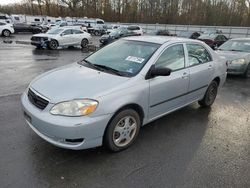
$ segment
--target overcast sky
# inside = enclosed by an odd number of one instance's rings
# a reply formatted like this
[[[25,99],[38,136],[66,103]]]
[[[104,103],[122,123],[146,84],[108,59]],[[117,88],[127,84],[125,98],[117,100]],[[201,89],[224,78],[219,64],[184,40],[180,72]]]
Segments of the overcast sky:
[[[20,0],[0,0],[0,5],[4,5],[12,3],[18,3],[22,1]]]

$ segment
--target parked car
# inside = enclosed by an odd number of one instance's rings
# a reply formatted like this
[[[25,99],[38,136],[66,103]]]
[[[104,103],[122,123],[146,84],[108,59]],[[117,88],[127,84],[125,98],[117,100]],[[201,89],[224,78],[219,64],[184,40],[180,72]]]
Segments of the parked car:
[[[121,39],[101,49],[75,64],[53,70],[40,76],[31,82],[28,89],[22,94],[21,101],[25,118],[30,127],[43,139],[59,147],[76,150],[90,148],[104,145],[112,151],[120,151],[126,149],[134,143],[139,133],[140,127],[165,115],[197,101],[204,107],[210,107],[215,101],[218,89],[222,86],[226,78],[226,63],[210,48],[202,42],[195,40],[153,36],[144,36],[142,37],[129,37]]]
[[[7,23],[3,22],[0,22],[0,35],[5,36],[3,37],[8,37],[12,34],[14,33],[14,29],[12,24]]]
[[[216,52],[220,55],[224,57],[228,60],[228,71],[227,69],[228,74],[241,75],[243,75],[245,77],[250,78],[250,39],[248,38],[234,38],[236,39],[232,39],[226,42],[218,48]]]
[[[107,34],[111,33],[112,31],[119,28],[121,26],[117,25],[108,25],[107,28]]]
[[[61,28],[49,30],[47,33],[43,34],[37,34],[32,36],[31,40],[31,44],[37,47],[38,48],[48,48],[54,50],[58,48],[59,46],[63,47],[72,46],[77,46],[81,45],[82,48],[86,47],[89,42],[91,35],[79,29],[72,27],[63,27]]]
[[[136,25],[130,25],[132,26],[128,26],[127,29],[128,30],[133,32],[138,35],[143,35],[143,31],[141,27]]]
[[[111,33],[103,35],[100,39],[101,40],[99,40],[102,45],[106,45],[112,42],[117,39],[124,37],[133,36],[137,36],[141,34],[138,34],[124,27],[120,27],[120,28],[113,30]]]
[[[15,33],[26,32],[30,32],[34,34],[38,33],[42,33],[43,31],[43,30],[40,26],[32,25],[24,23],[16,23],[12,26],[14,26]]]
[[[155,34],[155,35],[162,36],[172,36],[172,35],[169,30],[157,30]]]
[[[201,36],[202,33],[201,32],[191,31],[185,31],[181,32],[178,36],[180,37],[192,39],[196,39]]]
[[[204,34],[199,37],[198,36],[198,40],[200,40],[204,42],[209,45],[212,49],[214,49],[218,47],[228,40],[228,39],[225,35],[221,34],[211,33],[213,34]]]

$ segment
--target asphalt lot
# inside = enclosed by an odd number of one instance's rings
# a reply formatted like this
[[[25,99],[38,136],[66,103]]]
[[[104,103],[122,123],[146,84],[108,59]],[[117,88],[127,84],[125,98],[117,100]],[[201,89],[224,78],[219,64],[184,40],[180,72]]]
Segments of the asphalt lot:
[[[4,43],[1,37],[0,42],[0,124],[0,187],[60,187],[123,188],[128,187],[145,188],[150,187],[155,188],[178,187],[250,187],[250,80],[238,77],[229,77],[225,85],[220,92],[214,106],[210,109],[203,109],[194,104],[160,119],[142,128],[137,142],[129,149],[120,153],[113,154],[101,148],[79,151],[64,150],[53,146],[38,137],[28,126],[24,121],[20,104],[20,95],[28,85],[30,81],[38,75],[53,68],[72,63],[83,58],[88,53],[84,53],[79,49],[64,49],[55,51],[43,50],[37,50],[30,45],[16,44],[17,40],[29,40],[30,35],[19,35],[12,38],[9,43]]]

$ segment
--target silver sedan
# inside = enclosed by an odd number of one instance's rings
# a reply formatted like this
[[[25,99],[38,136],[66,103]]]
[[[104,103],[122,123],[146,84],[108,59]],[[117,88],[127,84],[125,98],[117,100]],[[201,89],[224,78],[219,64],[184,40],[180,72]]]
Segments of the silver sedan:
[[[146,36],[125,38],[113,43],[91,55],[79,62],[47,72],[33,80],[21,98],[25,118],[29,126],[41,137],[47,141],[59,147],[76,150],[90,148],[104,145],[112,151],[121,151],[133,144],[137,137],[141,127],[165,115],[197,101],[203,107],[210,107],[215,101],[218,89],[222,86],[226,78],[226,62],[222,59],[210,48],[202,42],[194,40],[175,38]]]
[[[248,38],[238,38],[236,39],[232,39],[228,41],[221,46],[217,49],[217,53],[222,56],[228,60],[228,74],[238,75],[242,75],[247,78],[250,78],[250,39]]]

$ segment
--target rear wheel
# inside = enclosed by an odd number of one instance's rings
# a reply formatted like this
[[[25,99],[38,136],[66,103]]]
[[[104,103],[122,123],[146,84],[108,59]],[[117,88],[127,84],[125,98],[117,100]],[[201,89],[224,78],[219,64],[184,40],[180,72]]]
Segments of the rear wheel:
[[[89,43],[87,39],[82,39],[81,44],[82,49],[83,48],[87,47],[88,43]]]
[[[250,62],[244,74],[245,79],[246,78],[250,78]]]
[[[52,40],[50,41],[49,41],[48,45],[49,49],[50,49],[54,50],[58,48],[58,42],[56,40]]]
[[[212,105],[214,102],[216,98],[218,90],[218,85],[216,81],[212,81],[208,88],[207,89],[207,90],[204,97],[201,101],[198,101],[199,105],[203,107],[208,107],[212,106]]]
[[[127,148],[133,144],[137,137],[139,133],[141,123],[140,118],[137,112],[131,109],[127,109],[118,113],[112,120],[109,124],[106,130],[104,137],[104,143],[106,147],[112,151],[117,152],[121,151]]]
[[[11,33],[9,30],[6,29],[2,31],[2,35],[5,37],[9,37]]]

